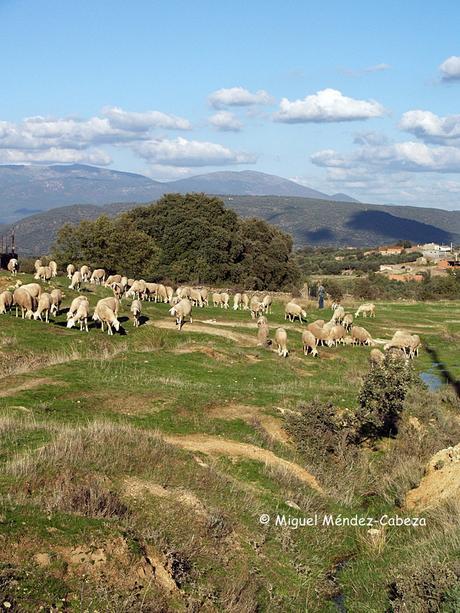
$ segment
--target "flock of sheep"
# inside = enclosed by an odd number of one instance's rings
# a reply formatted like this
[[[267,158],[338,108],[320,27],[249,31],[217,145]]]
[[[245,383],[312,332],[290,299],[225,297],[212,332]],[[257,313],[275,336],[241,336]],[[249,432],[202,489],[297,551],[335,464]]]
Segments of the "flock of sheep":
[[[230,308],[230,296],[228,292],[215,292],[210,295],[206,288],[180,287],[175,290],[170,286],[133,279],[117,274],[107,276],[104,269],[91,270],[86,264],[77,269],[70,263],[67,267],[67,275],[70,281],[69,289],[80,291],[82,284],[87,283],[104,286],[112,290],[113,296],[99,300],[92,315],[93,320],[100,323],[102,330],[106,327],[109,335],[120,330],[119,312],[121,298],[133,299],[130,306],[134,327],[139,327],[142,313],[142,301],[164,302],[172,305],[168,313],[175,318],[179,331],[187,320],[192,323],[192,311],[195,306],[200,308],[210,305],[226,309]],[[318,356],[318,346],[336,347],[340,344],[376,346],[376,342],[364,327],[355,325],[354,320],[360,317],[375,317],[375,304],[362,304],[354,314],[347,313],[341,304],[333,304],[331,321],[320,319],[308,324],[301,334],[302,347],[305,355]],[[22,284],[18,281],[13,291],[7,290],[0,293],[0,314],[16,307],[16,318],[20,308],[22,318],[50,321],[50,315],[59,314],[64,295],[59,288],[46,293],[39,283]],[[267,317],[271,313],[272,297],[268,294],[261,298],[238,292],[233,295],[232,306],[234,310],[246,310],[257,323],[259,346],[266,347],[272,345]],[[88,320],[90,316],[90,305],[86,296],[80,295],[73,299],[67,314],[67,328],[77,326],[88,333]],[[387,351],[397,351],[410,358],[417,356],[420,344],[420,337],[398,330],[390,342],[383,347]],[[51,261],[45,266],[39,258],[35,263],[35,280],[47,282],[57,275],[58,269],[56,262]],[[307,322],[307,312],[293,300],[285,304],[285,320]],[[281,358],[289,356],[287,331],[281,327],[276,329],[274,337],[276,351]],[[374,364],[382,363],[384,355],[379,349],[372,349],[371,360]],[[14,277],[17,273],[18,265],[17,259],[11,259],[7,268]]]

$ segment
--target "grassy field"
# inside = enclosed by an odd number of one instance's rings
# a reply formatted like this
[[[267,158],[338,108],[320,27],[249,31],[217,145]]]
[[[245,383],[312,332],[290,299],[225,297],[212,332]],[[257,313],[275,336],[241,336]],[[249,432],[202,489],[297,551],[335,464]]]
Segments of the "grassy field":
[[[285,413],[313,400],[330,401],[338,409],[355,409],[362,378],[368,372],[369,347],[320,348],[320,359],[305,357],[301,350],[301,325],[284,322],[282,302],[276,300],[269,322],[272,331],[281,324],[288,330],[290,357],[283,361],[274,351],[257,347],[256,327],[247,312],[209,308],[194,310],[194,322],[178,332],[165,304],[144,303],[143,323],[137,331],[129,319],[129,301],[124,301],[120,318],[124,332],[111,337],[92,326],[88,334],[66,329],[65,311],[48,324],[15,318],[13,313],[0,316],[0,492],[0,600],[18,611],[190,611],[298,611],[383,613],[389,609],[391,580],[425,560],[427,550],[434,563],[459,556],[458,508],[444,507],[437,514],[427,513],[427,528],[388,527],[375,543],[367,528],[318,526],[294,529],[273,524],[276,514],[300,517],[332,513],[340,516],[406,514],[400,505],[406,491],[418,483],[427,460],[437,449],[460,442],[459,400],[447,385],[434,394],[421,385],[411,391],[400,437],[340,458],[316,458],[307,463],[283,428]],[[454,380],[460,379],[460,302],[416,303],[377,303],[377,318],[362,322],[379,342],[403,328],[420,335],[425,346],[413,367],[419,372],[444,372]],[[89,285],[84,290],[92,306],[110,291]],[[68,279],[57,277],[52,284],[66,289],[65,307],[77,293],[67,290]],[[330,310],[320,313],[312,303],[308,310],[308,319],[329,318]],[[423,435],[409,426],[411,417],[423,425]],[[272,518],[268,525],[261,525],[259,518],[264,512]],[[10,283],[5,275],[0,276],[0,288]]]

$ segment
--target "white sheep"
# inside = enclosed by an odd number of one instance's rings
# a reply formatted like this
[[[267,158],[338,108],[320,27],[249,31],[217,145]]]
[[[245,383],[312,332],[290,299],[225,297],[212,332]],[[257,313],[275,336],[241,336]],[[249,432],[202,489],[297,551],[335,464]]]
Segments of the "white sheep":
[[[89,304],[88,300],[84,299],[79,302],[78,307],[76,311],[73,316],[68,319],[67,324],[67,328],[71,328],[75,326],[76,322],[80,324],[80,331],[83,331],[84,328],[87,333],[88,331]]]
[[[131,305],[130,310],[133,315],[133,323],[134,327],[139,327],[140,323],[140,318],[142,310],[142,305],[141,301],[137,300],[133,300],[132,304]]]
[[[112,283],[121,283],[122,277],[119,273],[114,275],[109,275],[106,279],[104,285],[106,287],[111,287]],[[133,283],[128,284],[131,286],[134,282],[134,280],[133,279]]]
[[[369,360],[371,364],[371,366],[380,366],[384,363],[385,357],[384,353],[380,350],[376,348],[373,348],[370,353],[370,357]]]
[[[346,313],[342,321],[342,324],[347,331],[348,332],[350,332],[353,324],[353,315],[350,313]]]
[[[101,321],[101,330],[104,331],[104,324],[107,324],[108,335],[113,335],[112,327],[118,332],[120,328],[120,324],[114,311],[109,307],[107,301],[101,300],[97,303],[95,311],[93,315],[93,321]]]
[[[354,326],[351,333],[351,337],[354,345],[356,344],[361,345],[373,345],[374,343],[370,334],[365,328],[358,326]]]
[[[105,269],[100,268],[102,269],[97,269],[93,270],[93,271],[90,278],[90,282],[91,284],[100,285],[104,284],[106,276],[106,272]]]
[[[48,266],[42,266],[37,269],[35,276],[34,274],[34,278],[38,280],[39,279],[43,280],[45,282],[49,281],[52,277],[53,276],[52,269]]]
[[[339,305],[338,304],[334,310],[331,320],[335,323],[341,323],[343,319],[345,316],[345,310],[343,306]]]
[[[337,346],[338,343],[344,344],[344,340],[346,335],[346,330],[341,324],[337,324],[332,327],[329,332],[327,343],[329,347],[333,346]]]
[[[222,294],[217,292],[214,292],[212,295],[212,300],[214,308],[219,306],[222,307],[223,301]]]
[[[239,310],[242,306],[242,294],[238,292],[234,294],[233,301],[233,310]]]
[[[193,306],[197,306],[201,308],[204,306],[203,303],[201,294],[200,290],[199,290],[192,288],[191,290],[190,299],[192,303]]]
[[[285,329],[280,327],[276,330],[275,335],[275,342],[277,345],[277,352],[279,356],[285,358],[288,356],[287,339],[287,334]]]
[[[271,315],[272,298],[269,294],[265,295],[262,301],[263,309],[265,313],[270,313]]]
[[[6,290],[0,293],[0,314],[6,313],[9,309],[10,310],[13,304],[13,293],[8,290]]]
[[[83,281],[86,282],[90,281],[91,273],[90,267],[86,265],[82,265],[80,269],[81,276]]]
[[[176,323],[180,331],[187,318],[189,318],[190,323],[193,323],[192,314],[192,304],[190,300],[186,298],[183,298],[175,305],[169,310],[170,315],[176,317]]]
[[[11,276],[16,276],[18,271],[18,260],[15,258],[11,258],[8,262],[7,266],[7,270],[13,275]]]
[[[42,260],[41,259],[37,259],[34,264],[34,268],[36,272],[37,271],[39,267],[43,266]]]
[[[72,274],[71,284],[69,285],[69,289],[79,291],[81,287],[82,279],[81,271],[77,270]]]
[[[363,304],[359,306],[355,314],[355,318],[358,318],[360,314],[365,318],[369,315],[371,317],[375,317],[375,305],[371,303],[366,303],[368,304]]]
[[[249,297],[246,293],[243,293],[241,297],[242,304],[243,308],[243,310],[248,310],[250,302]]]
[[[302,332],[302,345],[304,354],[307,355],[311,353],[313,357],[318,356],[318,352],[316,346],[316,339],[313,333],[307,329]]]
[[[75,271],[75,266],[72,264],[68,264],[66,268],[67,273],[67,277],[71,280],[73,275]]]
[[[225,309],[227,309],[229,308],[229,304],[230,296],[227,292],[222,292],[224,293],[221,293],[222,300],[221,307]]]
[[[259,301],[257,296],[253,296],[250,303],[250,313],[252,318],[254,319],[258,317],[264,313],[263,303]]]
[[[56,314],[56,316],[59,312],[63,297],[63,294],[61,290],[57,288],[58,289],[53,289],[50,294],[52,303],[51,306],[51,314]]]
[[[271,345],[271,342],[269,338],[269,327],[265,317],[260,317],[257,323],[258,329],[257,340],[258,338],[258,345],[264,347]]]
[[[40,284],[36,283],[31,283],[27,284],[21,285],[22,289],[26,289],[33,298],[38,299],[42,292],[42,288]]]
[[[52,299],[50,294],[44,291],[40,296],[38,302],[37,308],[34,314],[34,319],[43,321],[42,315],[45,314],[45,322],[49,324],[49,315],[51,310],[52,304]]]
[[[13,295],[13,303],[16,307],[16,317],[18,317],[18,307],[22,308],[21,309],[21,318],[32,319],[34,311],[37,301],[27,290],[21,287],[14,290]]]
[[[303,319],[307,320],[307,314],[305,310],[300,306],[294,302],[288,302],[285,307],[285,319],[289,319],[292,323],[297,317],[299,320],[302,324]]]
[[[54,260],[51,260],[48,265],[49,268],[51,269],[52,277],[56,277],[58,273],[58,269],[57,264]]]
[[[201,293],[202,300],[205,306],[209,306],[208,289],[206,288],[201,288],[200,291],[200,295]]]
[[[77,312],[81,302],[86,302],[87,304],[88,309],[89,307],[89,303],[88,299],[84,296],[80,295],[73,299],[67,313],[67,320],[68,320],[74,317],[76,313]]]

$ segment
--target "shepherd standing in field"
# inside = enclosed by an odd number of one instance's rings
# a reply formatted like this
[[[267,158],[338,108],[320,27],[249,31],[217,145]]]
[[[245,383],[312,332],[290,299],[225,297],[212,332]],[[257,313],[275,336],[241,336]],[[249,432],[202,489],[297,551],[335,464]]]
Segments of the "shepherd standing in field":
[[[317,289],[318,303],[318,305],[319,309],[323,309],[324,307],[325,289],[323,285],[321,284],[320,283]]]

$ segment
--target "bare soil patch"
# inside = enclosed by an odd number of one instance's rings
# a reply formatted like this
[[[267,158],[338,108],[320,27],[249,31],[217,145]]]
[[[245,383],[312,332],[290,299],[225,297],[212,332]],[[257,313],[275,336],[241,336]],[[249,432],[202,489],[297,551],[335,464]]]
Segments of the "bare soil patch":
[[[44,385],[65,385],[61,382],[48,378],[36,378],[34,379],[25,379],[22,383],[12,386],[10,385],[7,387],[3,385],[0,389],[0,398],[5,397],[13,396],[24,391],[38,387]]]

